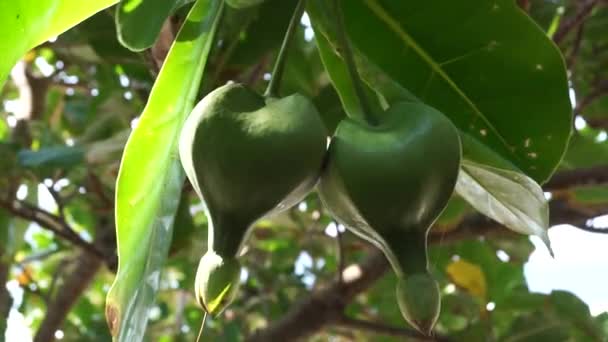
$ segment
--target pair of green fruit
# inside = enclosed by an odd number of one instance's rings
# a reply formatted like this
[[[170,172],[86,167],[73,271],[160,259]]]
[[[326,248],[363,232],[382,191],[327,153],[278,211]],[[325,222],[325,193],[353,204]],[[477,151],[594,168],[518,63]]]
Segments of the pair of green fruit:
[[[196,296],[201,306],[210,314],[220,313],[233,299],[240,282],[240,264],[237,258],[251,226],[262,217],[289,208],[303,199],[318,182],[317,189],[324,204],[334,217],[352,231],[382,249],[399,278],[397,296],[400,308],[407,321],[423,333],[429,334],[438,317],[440,298],[437,284],[427,271],[426,240],[427,231],[446,205],[454,188],[460,163],[461,149],[457,131],[450,121],[440,113],[424,104],[405,102],[395,104],[381,115],[378,125],[372,126],[346,118],[338,127],[327,151],[327,134],[318,112],[309,100],[297,94],[282,98],[264,97],[238,84],[229,84],[213,91],[197,105],[185,123],[179,145],[181,161],[193,187],[206,204],[210,225],[208,232],[208,250],[200,261],[195,283]]]

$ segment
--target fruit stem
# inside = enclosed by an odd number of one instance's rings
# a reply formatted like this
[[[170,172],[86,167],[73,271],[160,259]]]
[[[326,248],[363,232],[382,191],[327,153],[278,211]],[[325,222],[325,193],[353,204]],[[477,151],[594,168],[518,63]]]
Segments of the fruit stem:
[[[277,97],[285,66],[287,53],[288,53],[288,48],[294,34],[299,24],[305,8],[305,0],[299,0],[290,21],[288,28],[286,32],[274,66],[269,84],[265,93],[265,96],[270,97]]]
[[[201,340],[201,339],[205,325],[206,320],[207,316],[207,312],[205,311],[203,314],[203,316],[200,329],[197,337],[196,342],[200,342]]]
[[[364,119],[369,125],[374,126],[378,124],[376,118],[372,116],[371,108],[368,101],[360,78],[357,70],[352,51],[347,35],[344,17],[340,4],[340,0],[334,0],[335,13],[337,16],[338,25],[337,26],[338,39],[339,47],[342,53],[341,53],[346,63],[347,69],[361,109]]]

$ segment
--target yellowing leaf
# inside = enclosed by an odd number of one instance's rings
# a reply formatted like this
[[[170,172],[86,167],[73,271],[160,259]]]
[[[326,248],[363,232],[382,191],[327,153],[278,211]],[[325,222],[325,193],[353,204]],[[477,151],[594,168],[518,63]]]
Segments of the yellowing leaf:
[[[453,282],[458,286],[465,289],[471,294],[485,301],[487,288],[486,283],[485,276],[482,270],[478,265],[463,260],[459,260],[453,262],[447,266],[446,271]]]

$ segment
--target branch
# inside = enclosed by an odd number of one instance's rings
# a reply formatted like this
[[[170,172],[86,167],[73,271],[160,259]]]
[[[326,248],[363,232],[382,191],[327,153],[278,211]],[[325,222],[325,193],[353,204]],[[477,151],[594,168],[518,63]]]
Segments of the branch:
[[[529,0],[517,0],[517,4],[524,12],[529,13],[530,8],[530,4],[531,5]]]
[[[574,113],[579,114],[588,106],[594,102],[607,94],[608,94],[608,80],[599,80],[596,84],[594,89],[577,104],[574,110]]]
[[[343,234],[337,226],[336,227],[336,243],[338,265],[337,274],[338,282],[343,285],[343,272],[345,268],[345,258],[344,247]]]
[[[63,279],[62,284],[63,286],[56,291],[56,295],[51,298],[47,307],[46,314],[34,339],[34,342],[49,342],[54,341],[54,334],[60,327],[65,318],[73,306],[92,281],[100,268],[102,264],[101,259],[81,250],[77,257],[78,262],[74,266],[72,272]]]
[[[607,130],[608,128],[608,114],[605,114],[598,117],[589,118],[585,118],[585,120],[588,126],[594,129],[600,130],[602,129]]]
[[[337,323],[342,319],[344,308],[358,294],[364,291],[383,275],[388,268],[388,262],[380,251],[376,250],[362,263],[358,265],[351,265],[345,269],[342,275],[343,281],[342,285],[338,280],[334,280],[331,284],[324,289],[315,292],[295,306],[282,318],[263,330],[256,331],[253,335],[246,339],[247,342],[278,341],[289,341],[306,338],[326,326]]]
[[[542,187],[546,191],[551,191],[562,190],[576,187],[587,186],[591,186],[608,183],[608,165],[601,165],[588,168],[583,168],[558,172]]]
[[[578,27],[573,45],[572,51],[571,52],[567,59],[567,70],[571,70],[574,65],[579,53],[582,41],[584,29],[585,29],[585,24],[583,21]]]
[[[54,334],[60,328],[71,309],[94,279],[103,264],[103,260],[108,260],[108,257],[102,259],[82,249],[78,254],[67,270],[62,270],[66,276],[56,283],[57,290],[50,294],[49,303],[43,320],[34,338],[34,342],[49,342],[54,341]],[[102,218],[98,225],[97,234],[94,247],[104,255],[109,255],[115,250],[114,229],[111,219]]]
[[[0,247],[0,337],[3,338],[7,327],[7,320],[10,309],[12,305],[12,299],[9,292],[5,285],[8,280],[10,265],[4,262],[3,258],[4,252]]]
[[[591,12],[596,5],[601,1],[598,0],[587,0],[581,4],[577,13],[572,17],[562,21],[560,26],[557,30],[553,36],[553,39],[556,44],[560,44],[570,31],[581,24]]]
[[[354,329],[361,330],[383,335],[395,337],[404,337],[424,341],[447,341],[446,337],[429,337],[421,335],[420,333],[412,329],[408,329],[404,328],[391,326],[380,323],[361,320],[350,318],[344,315],[340,320],[335,323],[338,326],[346,328],[350,330]]]
[[[40,208],[33,206],[22,201],[15,200],[11,201],[3,199],[0,199],[0,207],[2,207],[14,215],[23,219],[36,223],[42,227],[65,239],[66,240],[101,259],[105,257],[103,253],[90,243],[84,240],[76,233],[72,229],[61,217],[50,213]]]

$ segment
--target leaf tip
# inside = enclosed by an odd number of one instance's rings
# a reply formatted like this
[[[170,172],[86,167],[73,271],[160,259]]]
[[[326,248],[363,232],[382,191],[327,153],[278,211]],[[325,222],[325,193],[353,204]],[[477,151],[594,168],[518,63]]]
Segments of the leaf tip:
[[[551,244],[547,231],[544,231],[544,232],[538,235],[548,250],[549,253],[552,258],[555,259],[555,255],[553,250]]]

